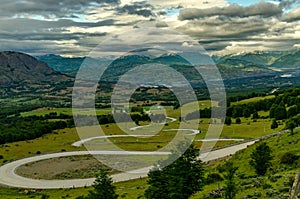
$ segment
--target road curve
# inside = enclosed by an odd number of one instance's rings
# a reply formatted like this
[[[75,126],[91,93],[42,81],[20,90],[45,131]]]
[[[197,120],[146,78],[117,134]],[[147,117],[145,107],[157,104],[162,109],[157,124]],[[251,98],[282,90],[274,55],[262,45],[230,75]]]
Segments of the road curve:
[[[53,158],[71,156],[86,155],[90,154],[95,155],[130,155],[166,155],[170,153],[166,152],[152,152],[130,151],[132,152],[124,151],[76,151],[72,152],[66,152],[49,154],[37,156],[32,157],[18,160],[4,165],[0,169],[0,184],[7,185],[7,186],[23,188],[44,189],[48,189],[69,188],[89,186],[93,184],[95,178],[82,179],[62,180],[42,180],[26,178],[18,175],[15,172],[16,168],[22,165],[33,162]],[[255,141],[251,141],[244,143],[213,151],[201,154],[199,158],[205,162],[208,161],[217,159],[231,155],[244,148],[255,143]],[[117,182],[124,181],[145,177],[152,167],[146,167],[126,172],[112,175],[113,182]]]
[[[72,146],[79,147],[83,145],[85,143],[93,140],[100,139],[113,138],[117,138],[140,137],[147,137],[160,136],[158,135],[130,135],[126,134],[128,135],[117,135],[99,136],[91,137],[77,141],[77,142],[72,143]],[[166,130],[162,130],[165,132],[172,131],[189,131],[192,133],[188,134],[185,134],[185,136],[194,136],[200,133],[200,131],[199,130],[189,129],[170,129]],[[138,126],[141,127],[146,127],[144,126]]]

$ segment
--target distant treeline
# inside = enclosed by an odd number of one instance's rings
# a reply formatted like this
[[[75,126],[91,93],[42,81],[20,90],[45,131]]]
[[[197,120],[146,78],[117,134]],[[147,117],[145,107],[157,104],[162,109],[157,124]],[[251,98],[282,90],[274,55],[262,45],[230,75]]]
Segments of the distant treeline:
[[[247,104],[232,105],[227,108],[226,116],[229,117],[236,118],[243,117],[248,118],[252,116],[253,119],[257,119],[261,117],[258,114],[259,111],[269,111],[269,117],[278,120],[288,119],[300,114],[300,89],[290,89],[281,93],[277,93],[274,98],[266,99],[255,102],[245,103]],[[211,108],[206,108],[187,114],[185,118],[183,118],[187,120],[196,119],[199,114],[201,118],[211,118]]]
[[[43,116],[31,116],[25,117],[17,116],[13,116],[0,119],[0,124],[2,128],[0,130],[0,144],[3,144],[11,142],[27,140],[34,139],[46,134],[51,133],[55,130],[62,129],[75,126],[74,125],[73,121],[70,117],[72,116],[62,114],[58,115],[55,111],[54,113],[47,114]],[[61,119],[57,121],[49,121],[49,119]]]
[[[0,123],[1,127],[0,132],[0,144],[10,143],[11,142],[29,140],[37,138],[49,133],[51,133],[55,130],[67,128],[72,128],[75,126],[73,116],[60,113],[58,115],[55,111],[50,113],[42,116],[30,116],[26,117],[16,116],[11,116],[4,118],[0,119]],[[130,114],[126,113],[115,113],[118,122],[127,122],[130,117],[136,123],[143,121],[149,121],[152,119],[153,122],[161,122],[165,120],[165,116],[161,114],[151,115],[135,113]],[[81,115],[76,116],[77,121],[76,126],[84,126],[115,123],[115,120],[112,114],[105,115],[98,115],[96,121],[93,116]]]
[[[141,121],[148,121],[148,122],[152,121],[158,123],[162,122],[166,119],[165,115],[161,114],[153,114],[149,116],[148,114],[142,113],[144,114],[134,113],[130,113],[132,114],[126,113],[115,113],[114,116],[112,114],[102,115],[98,115],[97,117],[98,121],[95,120],[93,116],[89,116],[79,115],[75,116],[76,120],[77,121],[76,126],[87,126],[101,124],[101,125],[115,123],[116,121],[119,122],[126,122],[135,121],[133,122],[138,123]]]

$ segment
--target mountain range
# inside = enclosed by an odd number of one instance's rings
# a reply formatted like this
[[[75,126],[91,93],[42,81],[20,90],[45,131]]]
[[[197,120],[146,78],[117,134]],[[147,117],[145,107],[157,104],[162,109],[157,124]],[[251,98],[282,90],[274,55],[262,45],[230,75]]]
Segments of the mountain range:
[[[300,51],[270,52],[256,51],[256,52],[219,56],[212,56],[213,61],[214,61],[225,79],[230,79],[244,77],[271,75],[279,75],[286,72],[297,75],[297,71],[300,67]],[[112,66],[114,67],[114,71],[121,71],[129,64],[135,65],[142,64],[153,62],[174,65],[187,65],[187,61],[174,54],[169,54],[154,58],[136,55],[125,56],[113,61]],[[46,55],[37,57],[41,61],[47,63],[50,67],[59,72],[75,77],[78,70],[85,58],[84,57],[72,58],[66,58],[56,55]]]
[[[300,50],[293,51],[277,52],[263,52],[261,51],[221,56],[212,56],[212,59],[216,64],[226,84],[230,85],[235,84],[239,85],[254,86],[267,84],[276,87],[278,82],[289,82],[291,84],[300,78]],[[0,86],[4,87],[21,84],[47,84],[47,82],[61,82],[72,79],[76,74],[82,63],[87,58],[83,57],[67,58],[57,55],[52,54],[35,57],[30,56],[23,53],[13,52],[0,52]],[[112,60],[110,65],[105,72],[102,81],[116,82],[121,75],[138,65],[152,63],[156,63],[169,65],[184,75],[189,81],[202,84],[203,82],[199,79],[199,75],[195,73],[195,69],[183,58],[175,54],[165,54],[158,57],[148,57],[134,54],[121,57],[116,60]],[[104,62],[104,60],[98,59],[92,60],[96,63]]]
[[[45,63],[40,61],[33,57],[23,53],[13,52],[0,52],[0,87],[5,87],[14,85],[27,84],[45,84],[48,82],[58,82],[68,80],[69,78],[68,76],[56,71],[50,67]]]

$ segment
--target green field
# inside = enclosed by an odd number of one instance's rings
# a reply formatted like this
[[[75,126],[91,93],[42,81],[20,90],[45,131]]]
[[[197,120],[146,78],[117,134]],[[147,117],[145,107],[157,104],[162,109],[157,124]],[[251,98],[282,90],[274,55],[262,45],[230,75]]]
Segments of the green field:
[[[25,117],[30,116],[35,116],[33,115],[42,116],[51,113],[55,112],[58,114],[72,115],[72,108],[40,108],[32,111],[26,112],[21,113],[21,116]],[[95,113],[93,109],[87,108],[85,109],[80,109],[80,114],[83,115],[92,115]],[[96,114],[98,115],[102,115],[111,113],[111,109],[109,108],[105,108],[107,109],[96,109]],[[75,110],[76,112],[76,109]]]
[[[242,100],[237,102],[233,102],[231,103],[232,105],[241,104],[245,104],[253,102],[256,102],[267,99],[271,99],[275,97],[274,95],[268,95],[270,96],[260,97],[256,97],[248,99]]]

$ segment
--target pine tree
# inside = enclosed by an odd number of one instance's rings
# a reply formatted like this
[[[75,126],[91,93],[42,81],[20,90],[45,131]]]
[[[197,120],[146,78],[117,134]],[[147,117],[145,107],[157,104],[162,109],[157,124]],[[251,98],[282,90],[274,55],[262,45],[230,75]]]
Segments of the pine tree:
[[[94,190],[89,192],[88,196],[84,197],[84,196],[79,197],[76,199],[117,199],[118,197],[118,196],[115,192],[115,186],[112,184],[113,182],[111,178],[110,176],[109,178],[108,171],[106,170],[101,170],[95,181],[92,186],[93,186]]]
[[[204,174],[202,162],[198,158],[199,150],[194,148],[194,146],[191,146],[179,157],[171,164],[163,168],[158,167],[155,169],[150,171],[148,175],[148,182],[149,186],[145,193],[145,197],[149,199],[167,199],[171,198],[182,199],[187,199],[196,192],[201,190],[203,186],[204,178]],[[171,160],[179,154],[173,153],[166,162]]]
[[[275,119],[272,121],[271,128],[271,129],[275,129],[278,128],[278,124],[276,120]]]
[[[256,174],[261,175],[265,175],[265,174],[270,166],[271,166],[271,160],[273,159],[271,154],[271,150],[269,146],[265,143],[261,143],[261,144],[257,146],[253,152],[252,151],[250,165],[254,167]]]
[[[225,181],[225,199],[234,199],[236,195],[237,191],[237,189],[236,184],[234,178],[235,178],[235,174],[238,168],[239,167],[235,167],[232,162],[227,162],[225,165],[225,170],[226,174],[224,175]]]

